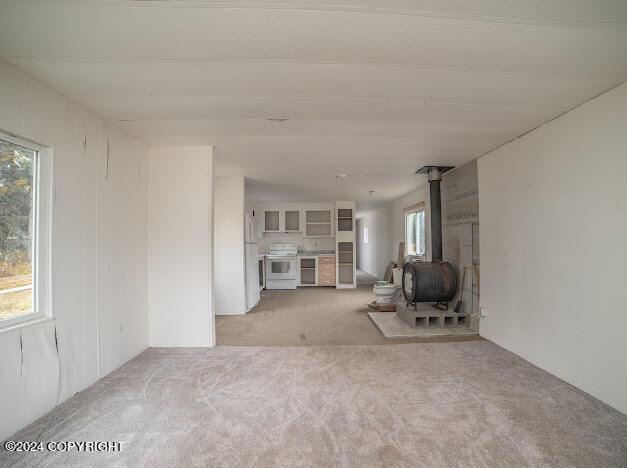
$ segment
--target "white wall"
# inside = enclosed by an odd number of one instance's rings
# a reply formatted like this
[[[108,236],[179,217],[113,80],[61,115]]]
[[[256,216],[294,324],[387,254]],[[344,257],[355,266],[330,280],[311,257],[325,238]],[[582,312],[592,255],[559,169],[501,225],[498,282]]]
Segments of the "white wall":
[[[212,272],[213,216],[212,186],[213,172],[213,147],[161,147],[150,149],[150,175],[148,231],[149,241],[149,298],[150,318],[149,323],[150,347],[194,347],[213,346],[215,342],[213,316]]]
[[[241,177],[214,177],[214,272],[216,272],[214,283],[215,307],[215,315],[234,315],[246,313],[246,295],[244,241],[245,179]]]
[[[421,202],[425,203],[426,247],[428,257],[431,251],[430,240],[430,216],[428,183],[422,181],[420,186],[385,205],[377,208],[360,210],[360,227],[369,226],[369,246],[362,245],[363,232],[358,232],[358,242],[359,268],[378,278],[382,278],[389,261],[397,262],[399,243],[405,241],[405,221],[404,210]]]
[[[393,242],[391,238],[391,231],[390,227],[392,211],[390,203],[384,206],[366,211],[361,213],[357,223],[358,230],[356,234],[357,242],[358,268],[380,279],[383,278],[387,264],[391,261],[395,261],[397,254],[392,254],[392,250]],[[364,244],[364,227],[368,227],[368,234],[369,240],[368,244]],[[395,248],[398,249],[398,243]]]
[[[528,134],[490,153],[479,160],[479,187],[481,246],[481,300],[489,315],[481,323],[482,335],[627,414],[627,292],[625,271],[627,260],[627,84],[623,84]]]
[[[148,328],[146,264],[147,166],[148,149],[145,145],[6,64],[0,61],[0,130],[52,148],[54,160],[53,245],[53,320],[0,333],[0,440],[9,436],[122,364],[148,346]]]

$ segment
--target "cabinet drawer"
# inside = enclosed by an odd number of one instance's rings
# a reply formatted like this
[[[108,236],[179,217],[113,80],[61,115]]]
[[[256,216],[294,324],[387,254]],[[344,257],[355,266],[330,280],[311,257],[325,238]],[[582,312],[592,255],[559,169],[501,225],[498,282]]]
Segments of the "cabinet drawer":
[[[318,262],[319,260],[319,265],[334,265],[335,263],[335,257],[333,256],[320,256]]]
[[[319,265],[319,271],[322,272],[335,272],[335,264],[325,264],[327,265],[322,264],[324,265]]]
[[[318,282],[319,284],[326,283],[330,283],[335,284],[336,280],[335,274],[325,273],[321,273],[318,278]]]
[[[332,279],[325,279],[319,280],[318,285],[321,286],[335,286],[336,282],[334,278]]]

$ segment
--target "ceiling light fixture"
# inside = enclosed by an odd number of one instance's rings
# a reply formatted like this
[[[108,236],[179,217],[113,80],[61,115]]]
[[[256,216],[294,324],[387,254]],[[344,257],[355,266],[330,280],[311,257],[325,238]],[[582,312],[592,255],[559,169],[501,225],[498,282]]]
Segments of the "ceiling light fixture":
[[[348,179],[349,176],[350,175],[341,173],[336,175],[336,184],[339,184],[341,180],[344,180]]]
[[[266,119],[270,122],[277,123],[281,123],[285,122],[289,120],[289,118],[283,118],[271,117]]]

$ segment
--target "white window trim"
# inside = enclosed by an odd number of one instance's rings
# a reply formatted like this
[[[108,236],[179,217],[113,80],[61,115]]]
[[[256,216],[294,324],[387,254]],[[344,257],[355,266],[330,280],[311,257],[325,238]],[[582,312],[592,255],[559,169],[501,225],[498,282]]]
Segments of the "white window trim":
[[[33,257],[34,261],[33,276],[33,312],[17,317],[0,321],[0,332],[10,330],[52,318],[52,216],[53,194],[53,149],[1,132],[0,139],[36,151],[33,182],[34,197],[33,202]]]
[[[404,223],[405,227],[404,231],[405,245],[405,256],[414,259],[420,259],[426,256],[427,253],[426,248],[426,215],[425,204],[422,202],[407,208],[403,209],[404,219]],[[412,254],[408,253],[408,245],[409,245],[407,237],[407,221],[408,215],[420,213],[423,212],[425,216],[425,251],[422,255]]]

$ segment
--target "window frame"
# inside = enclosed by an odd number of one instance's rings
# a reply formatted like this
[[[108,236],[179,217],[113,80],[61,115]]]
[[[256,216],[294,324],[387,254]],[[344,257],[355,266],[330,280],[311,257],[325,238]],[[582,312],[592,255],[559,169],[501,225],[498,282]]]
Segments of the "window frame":
[[[426,214],[425,204],[421,203],[407,208],[403,211],[405,230],[404,234],[405,242],[405,256],[410,256],[413,258],[422,258],[426,256],[427,252],[427,237]],[[417,214],[422,212],[425,218],[423,223],[424,233],[424,241],[425,239],[424,252],[421,254],[413,254],[408,251],[409,244],[407,236],[408,226],[408,217],[413,214]]]
[[[52,213],[53,194],[52,187],[53,174],[52,149],[4,132],[0,132],[0,140],[26,148],[35,152],[33,167],[33,224],[32,245],[33,307],[33,311],[10,319],[0,320],[0,332],[52,318]]]

